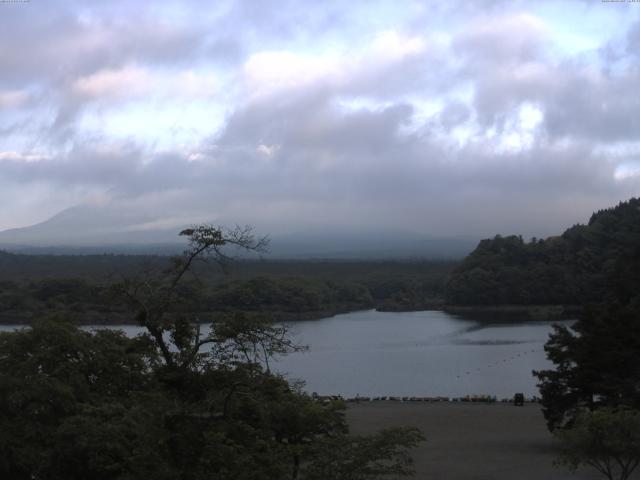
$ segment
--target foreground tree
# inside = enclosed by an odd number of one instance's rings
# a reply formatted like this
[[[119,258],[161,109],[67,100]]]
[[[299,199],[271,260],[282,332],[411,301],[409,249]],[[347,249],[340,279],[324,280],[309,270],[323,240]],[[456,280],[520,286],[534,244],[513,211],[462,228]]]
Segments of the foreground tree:
[[[628,480],[640,462],[640,412],[626,409],[616,410],[608,408],[604,408],[593,412],[585,412],[579,415],[571,429],[560,430],[554,433],[560,445],[559,463],[568,466],[573,472],[581,465],[592,467],[605,476],[608,480]]]
[[[197,265],[205,261],[225,265],[231,256],[223,249],[233,247],[259,252],[265,245],[265,239],[254,239],[250,229],[225,230],[209,226],[198,226],[180,233],[188,239],[188,248],[163,271],[150,271],[116,284],[113,291],[127,299],[133,315],[146,332],[132,339],[113,331],[84,332],[59,317],[35,323],[30,330],[0,334],[0,478],[23,479],[205,479],[285,479],[308,478],[359,479],[411,474],[411,460],[406,451],[423,438],[415,429],[384,432],[372,437],[349,437],[342,402],[321,403],[269,370],[269,358],[300,348],[289,340],[286,329],[258,315],[234,313],[210,319],[207,329],[199,325],[206,315],[198,303]]]
[[[157,441],[156,433],[162,429],[161,416],[154,415],[161,402],[150,401],[158,386],[152,373],[158,359],[154,347],[143,337],[129,339],[121,332],[106,330],[93,333],[82,331],[59,317],[35,322],[32,329],[0,334],[0,478],[14,479],[83,478],[134,478],[142,469],[167,479],[149,466],[161,465],[166,451],[162,442]]]
[[[143,271],[139,276],[127,278],[113,286],[114,292],[126,299],[137,323],[146,329],[157,345],[168,368],[191,368],[198,362],[201,349],[207,345],[219,342],[213,330],[207,338],[202,338],[200,326],[206,319],[200,318],[197,274],[196,267],[200,264],[213,263],[226,270],[231,259],[228,253],[229,247],[246,252],[264,252],[268,244],[267,237],[256,239],[250,227],[240,227],[230,230],[208,225],[199,225],[182,231],[179,235],[187,238],[187,247],[182,254],[172,257],[168,268],[161,271]],[[284,352],[294,346],[285,342],[280,347]],[[272,339],[279,338],[284,341],[286,336],[282,334],[274,336],[268,335]],[[189,274],[197,281],[190,283],[186,281]]]
[[[560,461],[574,470],[580,465],[589,465],[610,479],[628,479],[640,460],[640,336],[640,238],[630,235],[620,238],[618,257],[614,263],[608,266],[610,272],[606,277],[607,289],[604,299],[598,304],[588,306],[581,317],[571,328],[558,326],[545,346],[548,358],[555,364],[556,369],[534,372],[539,378],[544,414],[549,428],[560,441],[561,451]]]
[[[550,430],[569,425],[581,411],[594,409],[603,406],[626,406],[640,409],[640,315],[633,305],[606,304],[588,309],[583,318],[572,328],[556,327],[545,347],[548,357],[555,365],[557,369],[537,372],[545,416]]]
[[[600,303],[588,306],[581,317],[571,328],[562,326],[556,327],[545,347],[548,358],[555,364],[555,369],[535,372],[540,381],[540,388],[545,417],[551,430],[561,427],[570,426],[580,412],[607,406],[624,406],[640,410],[640,308],[640,238],[633,237],[628,240],[614,265],[610,266],[611,273],[607,277],[608,290],[604,299]]]
[[[320,480],[331,479],[354,480],[380,479],[389,476],[395,477],[412,476],[412,459],[408,450],[417,446],[424,438],[418,430],[411,428],[394,428],[381,431],[374,435],[350,437],[342,436],[325,438],[317,442],[313,447],[312,461],[307,464],[304,473],[304,478],[308,480]]]

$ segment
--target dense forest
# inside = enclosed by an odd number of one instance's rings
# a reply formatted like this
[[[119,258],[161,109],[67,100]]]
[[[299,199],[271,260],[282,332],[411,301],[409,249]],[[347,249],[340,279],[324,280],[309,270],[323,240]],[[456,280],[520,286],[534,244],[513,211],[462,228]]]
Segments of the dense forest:
[[[477,248],[454,270],[446,287],[446,303],[457,305],[582,305],[587,303],[601,301],[610,283],[631,284],[630,278],[638,274],[625,268],[625,260],[640,244],[640,199],[633,198],[614,207],[598,211],[592,215],[587,225],[576,225],[568,229],[560,236],[525,241],[521,236],[499,236],[481,241]]]
[[[586,225],[575,225],[559,236],[526,241],[520,236],[499,236],[481,241],[475,250],[461,262],[438,260],[369,261],[321,260],[237,260],[227,272],[205,265],[197,265],[184,284],[203,311],[212,314],[231,311],[263,312],[278,320],[289,319],[319,318],[341,312],[373,308],[381,310],[414,310],[447,307],[453,312],[472,314],[468,309],[501,307],[490,314],[521,315],[520,306],[529,308],[534,317],[533,306],[563,306],[562,313],[574,316],[582,305],[601,300],[610,284],[629,285],[636,272],[629,271],[624,260],[640,243],[640,199],[633,199],[594,213]],[[53,310],[71,313],[78,322],[113,324],[130,322],[125,305],[112,295],[110,285],[124,278],[156,274],[169,266],[169,257],[152,255],[29,255],[0,252],[0,323],[28,323],[29,319]],[[539,317],[557,314],[547,308]],[[516,308],[510,314],[507,304]]]
[[[595,451],[601,454],[605,451],[619,459],[625,457],[637,466],[640,459],[636,430],[626,437],[620,425],[632,425],[640,410],[640,305],[640,200],[633,199],[616,207],[594,214],[588,226],[568,230],[568,240],[579,246],[574,254],[591,268],[585,268],[583,287],[585,292],[583,311],[572,325],[557,325],[545,346],[547,358],[555,364],[555,369],[533,372],[538,377],[544,414],[550,429],[561,431],[569,428],[576,431],[566,436],[559,432],[560,439],[573,450],[570,460],[575,465],[575,451],[580,452],[580,461],[593,462],[593,449],[583,447],[590,445],[599,445]],[[603,411],[596,415],[588,414],[604,407]],[[610,445],[617,445],[617,450],[612,450]],[[612,478],[627,478],[623,475]]]
[[[219,264],[224,257],[219,247],[230,244],[258,251],[262,244],[247,230],[224,231],[204,224],[180,234],[189,237],[189,250],[165,263],[159,272],[144,271],[112,283],[109,290],[143,332],[132,338],[115,329],[80,330],[68,311],[75,304],[87,304],[95,291],[81,281],[44,280],[31,291],[45,302],[57,291],[60,303],[50,305],[45,318],[34,318],[30,328],[0,333],[0,478],[20,480],[136,480],[141,478],[195,480],[215,478],[232,480],[295,479],[373,479],[411,475],[413,470],[410,450],[425,438],[416,428],[391,428],[369,435],[349,435],[342,399],[326,399],[304,393],[300,384],[291,383],[269,369],[270,358],[301,349],[289,337],[287,327],[259,313],[229,312],[213,320],[207,333],[202,332],[198,321],[203,308],[195,280],[189,274],[198,262]]]
[[[319,318],[341,312],[374,308],[385,310],[416,310],[441,305],[446,279],[455,266],[453,261],[299,261],[238,260],[225,272],[207,265],[196,265],[184,284],[203,311],[209,314],[232,311],[261,312],[270,314],[274,319]],[[132,322],[126,308],[111,290],[111,285],[121,279],[156,274],[167,267],[171,259],[162,256],[88,255],[23,255],[0,252],[0,323],[29,323],[30,319],[54,310],[68,312],[80,323],[118,324]]]

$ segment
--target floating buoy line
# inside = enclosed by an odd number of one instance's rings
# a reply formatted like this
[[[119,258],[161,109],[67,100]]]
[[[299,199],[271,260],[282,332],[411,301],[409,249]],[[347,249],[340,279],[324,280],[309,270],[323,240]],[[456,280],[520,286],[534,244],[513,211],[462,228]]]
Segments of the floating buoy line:
[[[491,363],[483,367],[479,367],[467,370],[456,375],[456,378],[461,379],[467,376],[473,375],[475,373],[480,372],[486,369],[498,367],[503,366],[512,362],[520,357],[531,354],[541,352],[543,351],[543,348],[537,348],[535,349],[528,350],[509,357],[505,357],[493,363]]]

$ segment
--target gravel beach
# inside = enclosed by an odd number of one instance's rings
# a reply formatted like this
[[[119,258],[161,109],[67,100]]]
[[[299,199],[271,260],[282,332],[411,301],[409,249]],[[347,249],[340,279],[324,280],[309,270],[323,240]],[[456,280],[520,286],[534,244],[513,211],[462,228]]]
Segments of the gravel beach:
[[[347,417],[352,433],[370,433],[382,428],[397,426],[415,426],[422,430],[427,440],[414,451],[416,479],[479,480],[587,480],[604,478],[593,469],[580,469],[573,475],[564,467],[553,466],[554,457],[553,440],[546,428],[540,405],[531,403],[519,408],[509,404],[395,402],[391,401],[349,403]],[[638,480],[640,472],[636,471],[632,478]]]

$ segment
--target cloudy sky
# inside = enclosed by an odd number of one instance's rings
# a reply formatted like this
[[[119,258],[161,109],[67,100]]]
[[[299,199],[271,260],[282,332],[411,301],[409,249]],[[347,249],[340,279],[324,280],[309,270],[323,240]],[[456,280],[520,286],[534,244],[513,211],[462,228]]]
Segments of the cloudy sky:
[[[81,205],[134,218],[141,228],[166,227],[203,221],[249,223],[272,233],[318,228],[404,229],[439,235],[513,233],[543,236],[587,218],[591,211],[640,194],[640,3],[593,0],[379,1],[244,0],[230,1],[98,1],[32,0],[27,3],[0,3],[0,230],[38,223],[71,206]]]

